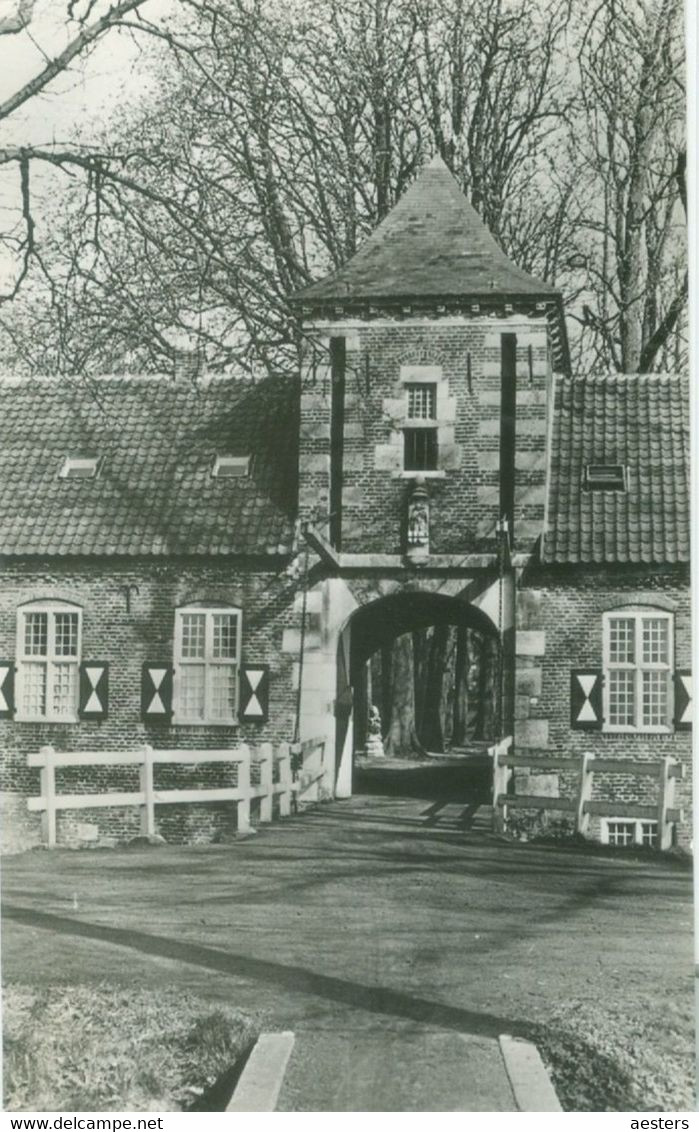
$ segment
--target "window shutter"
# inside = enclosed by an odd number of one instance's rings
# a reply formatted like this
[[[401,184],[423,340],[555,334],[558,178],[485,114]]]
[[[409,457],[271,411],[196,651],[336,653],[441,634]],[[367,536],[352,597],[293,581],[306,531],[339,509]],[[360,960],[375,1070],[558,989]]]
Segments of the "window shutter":
[[[690,670],[677,670],[674,675],[674,725],[676,730],[691,730],[692,724],[692,679]]]
[[[108,662],[84,662],[80,664],[79,677],[79,705],[78,712],[81,719],[90,720],[103,720],[107,718],[108,710]]]
[[[597,730],[601,729],[603,719],[602,696],[602,687],[603,675],[601,670],[573,669],[571,673],[570,704],[571,716],[570,725],[573,730]]]
[[[240,704],[239,717],[242,722],[266,722],[268,718],[269,694],[269,666],[262,664],[258,665],[246,664],[241,667],[240,676]]]
[[[10,719],[14,716],[15,710],[15,666],[13,661],[0,661],[0,719]]]
[[[142,675],[142,718],[144,722],[153,723],[169,723],[172,713],[172,684],[173,670],[170,662],[147,662],[143,664]]]

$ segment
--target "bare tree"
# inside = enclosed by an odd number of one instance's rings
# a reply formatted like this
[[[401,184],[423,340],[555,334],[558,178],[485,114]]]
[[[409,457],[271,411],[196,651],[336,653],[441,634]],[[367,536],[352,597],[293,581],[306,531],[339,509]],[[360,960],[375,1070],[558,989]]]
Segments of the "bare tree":
[[[168,48],[179,67],[163,73],[161,106],[144,108],[141,121],[116,124],[99,148],[101,176],[91,156],[89,193],[74,196],[69,232],[53,242],[50,277],[52,335],[46,362],[59,369],[113,367],[167,368],[182,336],[204,353],[209,367],[256,364],[268,369],[296,367],[295,327],[285,300],[288,293],[344,262],[410,182],[425,157],[439,149],[517,260],[555,280],[571,219],[570,188],[561,176],[533,176],[536,162],[553,171],[570,98],[551,62],[565,26],[565,0],[549,0],[545,10],[532,0],[489,0],[485,6],[442,0],[428,7],[422,0],[296,1],[283,11],[268,0],[188,0],[188,17],[175,30],[123,15],[119,26],[145,28]],[[21,354],[23,325],[34,328],[24,352],[30,369],[37,365],[37,317],[25,312],[4,321]]]
[[[296,371],[298,332],[285,299],[290,292],[343,263],[411,181],[426,155],[439,150],[509,254],[525,268],[560,286],[578,329],[572,337],[577,366],[631,370],[681,362],[685,297],[681,57],[678,0],[605,0],[593,9],[577,0],[372,0],[294,0],[284,8],[270,0],[183,0],[177,23],[148,21],[140,5],[111,5],[111,26],[150,35],[167,53],[158,100],[120,122],[88,153],[67,147],[17,154],[27,206],[21,251],[26,269],[33,255],[42,268],[33,293],[2,320],[17,357],[29,369],[171,368],[182,343],[200,351],[209,367]],[[39,248],[29,204],[29,170],[35,160],[62,164],[83,178],[51,235],[45,222]]]
[[[579,168],[580,227],[578,245],[586,271],[587,301],[580,316],[587,347],[585,353],[596,367],[631,372],[650,370],[665,362],[664,352],[681,326],[687,298],[685,239],[683,40],[682,9],[679,0],[609,0],[583,15],[580,43],[580,86],[582,112],[572,160]]]

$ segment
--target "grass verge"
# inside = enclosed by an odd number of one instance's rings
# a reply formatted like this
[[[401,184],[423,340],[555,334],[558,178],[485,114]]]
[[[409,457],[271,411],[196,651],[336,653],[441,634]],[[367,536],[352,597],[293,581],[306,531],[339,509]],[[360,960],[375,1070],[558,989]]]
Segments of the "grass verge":
[[[217,1007],[194,996],[171,990],[127,990],[103,984],[96,986],[64,986],[36,989],[8,984],[3,992],[4,1106],[9,1111],[179,1111],[189,1107],[205,1094],[245,1054],[260,1031],[259,1019],[229,1007]]]
[[[693,1002],[689,986],[685,1002],[660,1001],[654,996],[639,998],[632,1011],[622,1011],[606,1002],[592,1003],[572,1000],[552,1014],[546,1026],[538,1026],[534,1039],[549,1069],[557,1094],[565,1111],[692,1111],[694,1107]]]

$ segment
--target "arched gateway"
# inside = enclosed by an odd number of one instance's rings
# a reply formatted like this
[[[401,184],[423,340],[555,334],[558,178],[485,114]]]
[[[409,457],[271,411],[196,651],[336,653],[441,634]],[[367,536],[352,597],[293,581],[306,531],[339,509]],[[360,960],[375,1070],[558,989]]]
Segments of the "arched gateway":
[[[512,703],[511,688],[513,631],[511,571],[503,572],[494,556],[483,556],[467,577],[464,567],[447,577],[433,568],[418,576],[408,567],[371,578],[350,569],[345,575],[318,579],[307,591],[309,631],[300,673],[303,738],[324,737],[326,757],[323,791],[340,798],[351,795],[354,758],[366,745],[368,712],[372,704],[379,707],[387,732],[391,730],[390,709],[382,682],[393,688],[410,683],[408,699],[412,698],[417,742],[435,751],[450,746],[454,731],[436,743],[430,741],[429,717],[435,717],[435,698],[443,697],[450,724],[459,724],[458,740],[491,740],[511,728]],[[422,659],[415,652],[409,662],[409,671],[400,670],[385,681],[386,654],[395,657],[395,643],[403,641],[414,650],[421,642],[426,646]],[[443,667],[440,646],[447,655]]]
[[[401,756],[425,749],[439,754],[473,740],[491,741],[502,732],[502,654],[499,630],[487,614],[461,597],[423,590],[406,590],[366,602],[350,618],[345,633],[349,632],[349,682],[351,687],[352,741],[355,757],[366,749],[370,711],[381,731],[390,754]],[[342,641],[338,650],[338,681],[341,687],[346,679],[344,660],[346,647]]]

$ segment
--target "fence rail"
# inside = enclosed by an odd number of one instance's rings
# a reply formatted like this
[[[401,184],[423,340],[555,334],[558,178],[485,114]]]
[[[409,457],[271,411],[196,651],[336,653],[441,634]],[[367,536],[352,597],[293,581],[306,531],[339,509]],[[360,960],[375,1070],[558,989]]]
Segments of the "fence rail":
[[[672,847],[673,826],[683,819],[683,811],[675,805],[675,783],[684,776],[684,765],[669,756],[653,761],[638,761],[596,756],[585,751],[580,757],[548,757],[511,754],[512,738],[508,737],[489,749],[493,762],[493,802],[495,825],[499,833],[506,830],[509,809],[554,810],[575,815],[575,830],[582,834],[588,833],[590,817],[595,816],[657,821],[658,847],[664,850]],[[652,778],[658,782],[657,803],[619,802],[592,799],[594,773],[609,773]],[[574,796],[562,797],[512,793],[511,788],[515,768],[526,768],[535,773],[546,774],[557,771],[577,773],[578,785]]]
[[[325,742],[323,738],[307,740],[292,750],[288,743],[280,743],[275,752],[271,743],[263,743],[253,752],[246,743],[235,749],[219,750],[154,749],[145,743],[137,751],[121,752],[90,751],[64,752],[45,747],[27,757],[28,766],[40,768],[40,795],[27,800],[29,812],[41,812],[43,838],[49,848],[55,847],[57,839],[57,811],[113,807],[138,806],[141,811],[141,832],[149,837],[155,833],[155,805],[182,804],[231,801],[237,803],[237,827],[240,833],[251,829],[251,802],[259,798],[259,822],[272,821],[274,798],[278,799],[280,817],[289,816],[294,800],[310,791],[317,797],[318,785],[326,772],[324,756]],[[56,769],[70,767],[136,767],[140,768],[139,790],[133,791],[104,791],[97,793],[58,794],[56,790]],[[156,788],[154,784],[154,765],[200,765],[208,763],[220,763],[237,767],[237,785],[228,787],[176,788]],[[252,783],[252,768],[258,769],[259,782]]]

